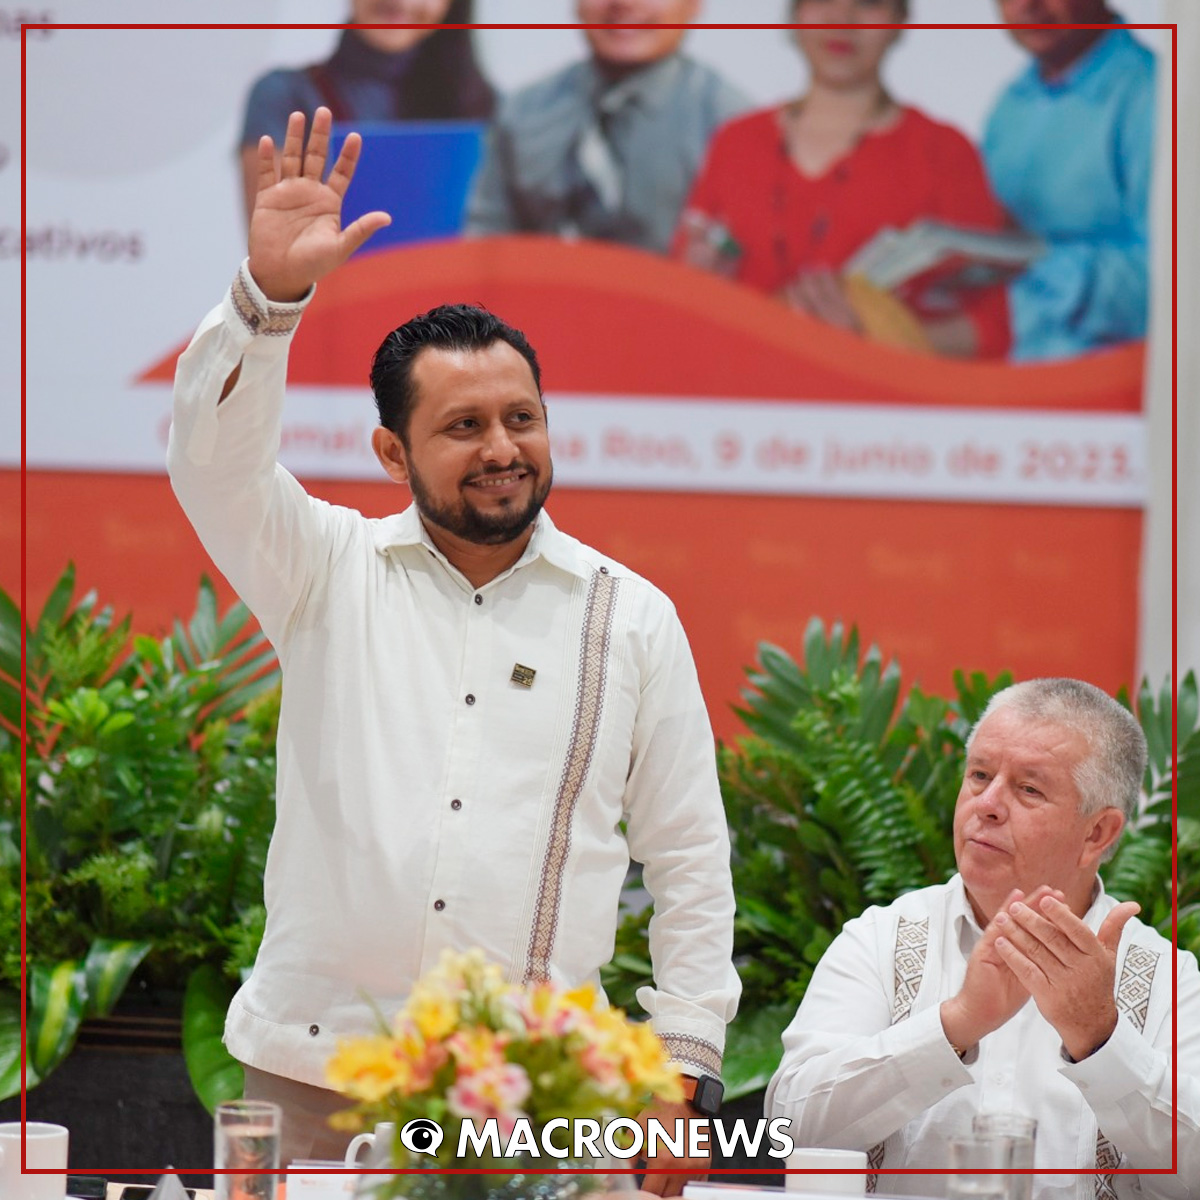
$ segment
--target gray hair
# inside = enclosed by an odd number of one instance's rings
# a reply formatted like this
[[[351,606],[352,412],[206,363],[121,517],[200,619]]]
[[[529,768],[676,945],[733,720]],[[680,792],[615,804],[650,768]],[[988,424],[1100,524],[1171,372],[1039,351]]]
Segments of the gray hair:
[[[1110,806],[1120,809],[1129,823],[1135,815],[1148,759],[1147,740],[1136,718],[1120,703],[1092,684],[1069,678],[1040,678],[1015,684],[994,694],[967,739],[968,753],[981,724],[995,711],[1007,708],[1026,718],[1061,725],[1079,732],[1087,741],[1090,753],[1075,767],[1074,778],[1080,797],[1080,813],[1090,815]]]

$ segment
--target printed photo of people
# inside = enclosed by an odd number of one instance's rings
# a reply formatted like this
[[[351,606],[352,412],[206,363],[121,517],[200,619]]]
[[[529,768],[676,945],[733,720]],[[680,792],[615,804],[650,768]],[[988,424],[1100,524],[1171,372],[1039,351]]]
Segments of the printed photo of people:
[[[395,165],[375,163],[363,210],[418,186],[406,169],[406,145],[431,123],[473,126],[469,153],[447,138],[439,145],[456,154],[446,195],[464,237],[533,234],[608,241],[675,258],[770,294],[808,315],[881,341],[936,355],[1029,362],[1068,358],[1145,337],[1148,301],[1148,212],[1154,141],[1157,61],[1150,33],[1130,32],[1116,0],[981,0],[967,19],[1043,27],[975,35],[981,58],[1004,62],[973,96],[974,112],[964,121],[960,99],[925,83],[920,100],[904,89],[912,69],[889,71],[889,59],[936,54],[940,33],[904,27],[931,17],[918,0],[780,0],[778,18],[796,30],[728,31],[699,50],[697,24],[730,18],[721,0],[571,0],[552,16],[585,26],[575,33],[529,29],[522,34],[522,71],[505,54],[514,33],[454,28],[498,16],[477,0],[353,0],[328,57],[265,70],[247,92],[239,143],[248,198],[258,138],[266,133],[279,145],[288,112],[329,106],[337,124],[366,126]],[[798,58],[783,96],[761,103],[781,83],[783,42]],[[766,46],[773,69],[756,76],[753,66]],[[420,239],[417,226],[390,237]]]

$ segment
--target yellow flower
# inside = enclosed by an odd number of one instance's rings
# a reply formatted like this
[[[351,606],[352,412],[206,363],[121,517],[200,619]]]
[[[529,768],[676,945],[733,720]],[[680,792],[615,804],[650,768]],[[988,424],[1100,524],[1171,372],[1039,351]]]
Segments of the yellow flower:
[[[607,1006],[602,1003],[599,989],[591,981],[586,983],[565,993],[563,999],[568,1004],[589,1013],[605,1010]]]
[[[627,1078],[633,1083],[638,1084],[651,1090],[663,1100],[675,1102],[683,1098],[682,1084],[678,1070],[669,1060],[669,1056],[663,1044],[648,1024],[631,1024],[625,1048],[625,1069]]]
[[[427,988],[414,991],[404,1011],[404,1015],[413,1025],[422,1038],[429,1042],[440,1040],[454,1030],[459,1020],[459,1006],[452,994],[439,989]]]
[[[481,949],[476,948],[465,952],[457,952],[451,949],[443,950],[435,967],[427,973],[417,986],[417,990],[426,987],[437,988],[451,994],[466,990],[478,995],[489,997],[500,994],[506,988],[503,973],[497,965],[489,962]]]
[[[588,984],[564,994],[549,983],[539,983],[528,988],[518,1003],[525,1027],[536,1039],[562,1036],[582,1026],[598,1002],[598,993],[594,985]]]
[[[412,1068],[402,1049],[393,1038],[380,1035],[340,1040],[336,1051],[327,1064],[326,1075],[331,1088],[358,1100],[377,1103],[392,1092],[403,1094],[408,1090],[412,1077]]]
[[[488,1028],[475,1027],[458,1031],[446,1041],[447,1047],[462,1070],[470,1072],[478,1072],[505,1063],[504,1052],[505,1038]]]
[[[649,1024],[632,1022],[618,1009],[603,1009],[591,1014],[590,1051],[586,1058],[588,1068],[608,1092],[615,1093],[618,1088],[617,1079],[623,1080],[631,1092],[650,1091],[666,1100],[682,1099],[682,1087],[677,1068],[671,1063],[666,1049]]]

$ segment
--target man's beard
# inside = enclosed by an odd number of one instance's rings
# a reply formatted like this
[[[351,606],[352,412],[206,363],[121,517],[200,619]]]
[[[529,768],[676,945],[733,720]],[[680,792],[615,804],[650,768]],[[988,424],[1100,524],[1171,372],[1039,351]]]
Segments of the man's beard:
[[[513,541],[526,531],[538,516],[550,491],[553,475],[549,466],[544,481],[528,463],[516,462],[505,467],[485,470],[482,475],[506,474],[517,469],[527,471],[535,480],[534,490],[528,502],[522,507],[503,507],[497,511],[483,512],[477,509],[463,496],[456,505],[441,505],[435,501],[409,458],[408,480],[415,504],[424,520],[453,535],[478,545],[500,545]]]

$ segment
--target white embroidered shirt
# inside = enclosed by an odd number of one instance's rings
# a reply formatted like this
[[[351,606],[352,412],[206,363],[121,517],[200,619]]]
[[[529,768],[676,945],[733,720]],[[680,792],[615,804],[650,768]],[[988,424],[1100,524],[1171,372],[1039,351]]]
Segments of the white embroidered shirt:
[[[849,922],[822,958],[784,1039],[784,1058],[766,1093],[768,1116],[790,1116],[796,1144],[883,1151],[879,1194],[943,1196],[945,1176],[892,1174],[888,1168],[945,1168],[947,1137],[969,1131],[976,1112],[1017,1112],[1037,1118],[1036,1163],[1039,1171],[1083,1169],[1081,1175],[1039,1173],[1035,1178],[1034,1200],[1131,1200],[1136,1196],[1175,1200],[1200,1195],[1200,976],[1194,956],[1184,951],[1174,961],[1171,944],[1136,918],[1126,924],[1119,949],[1116,988],[1121,1017],[1109,1043],[1078,1064],[1065,1060],[1059,1036],[1030,1000],[1009,1023],[981,1040],[976,1054],[961,1062],[943,1033],[938,1006],[960,989],[970,954],[981,934],[959,875],[948,883],[905,894],[888,907],[873,907]],[[1178,1064],[1179,1164],[1177,1175],[1114,1175],[1103,1167],[1128,1170],[1171,1167],[1172,1109],[1172,976],[1179,974]],[[1117,902],[1099,887],[1085,922],[1095,931]]]
[[[254,971],[231,1005],[225,1039],[236,1058],[267,1071],[321,1086],[337,1036],[375,1029],[370,1002],[391,1013],[445,947],[480,947],[515,980],[593,981],[612,954],[620,893],[631,856],[640,863],[657,912],[650,927],[655,984],[638,995],[675,1057],[692,1073],[719,1073],[725,1025],[735,1010],[740,986],[731,963],[733,906],[727,832],[717,783],[712,735],[687,642],[670,601],[647,581],[557,530],[544,512],[520,561],[484,587],[475,589],[433,546],[414,508],[378,521],[313,498],[277,463],[288,346],[303,305],[270,305],[243,268],[224,302],[206,318],[178,365],[168,468],[177,495],[211,557],[253,611],[278,652],[284,679],[278,742],[277,820],[264,881],[269,922]],[[240,361],[240,380],[218,407],[221,385]]]

